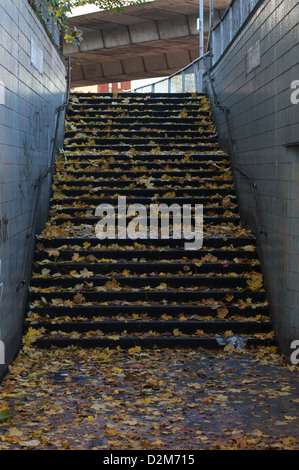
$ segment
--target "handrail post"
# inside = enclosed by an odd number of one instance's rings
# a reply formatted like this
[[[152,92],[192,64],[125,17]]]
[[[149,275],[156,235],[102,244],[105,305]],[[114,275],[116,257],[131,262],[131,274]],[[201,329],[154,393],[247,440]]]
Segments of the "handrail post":
[[[203,0],[199,0],[199,57],[201,57],[204,53],[204,9]]]
[[[230,153],[232,157],[232,162],[233,170],[237,171],[241,174],[248,180],[252,195],[254,204],[254,213],[258,231],[261,234],[267,235],[267,232],[264,231],[262,225],[259,208],[257,194],[256,185],[251,176],[238,165],[236,157],[234,141],[232,134],[227,108],[221,105],[218,99],[215,89],[211,73],[206,61],[206,57],[203,57],[204,64],[210,84],[214,101],[216,107],[223,112],[227,128],[228,133],[228,137],[230,149]]]
[[[52,178],[54,173],[55,167],[56,146],[58,134],[59,123],[61,112],[66,110],[69,102],[71,83],[71,61],[68,57],[67,82],[64,103],[56,108],[55,111],[56,123],[54,136],[52,142],[52,148],[50,165],[46,169],[45,171],[41,172],[34,185],[34,190],[37,190],[36,193],[33,209],[33,213],[31,225],[31,230],[28,236],[28,243],[24,268],[24,276],[20,283],[16,286],[16,290],[18,291],[28,285],[32,267],[30,261],[34,249],[36,222],[37,224],[37,212],[39,205],[41,193],[42,180],[47,178],[50,174],[50,178]],[[26,300],[28,295],[28,290],[27,293]]]
[[[210,0],[209,5],[209,32],[208,45],[208,49],[211,51],[213,51],[213,46],[212,42],[213,36],[212,31],[214,24],[214,0]]]

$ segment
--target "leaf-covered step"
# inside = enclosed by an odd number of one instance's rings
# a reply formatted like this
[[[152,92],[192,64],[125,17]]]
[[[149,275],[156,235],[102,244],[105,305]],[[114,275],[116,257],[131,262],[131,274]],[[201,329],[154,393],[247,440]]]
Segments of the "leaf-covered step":
[[[247,286],[247,283],[255,279],[260,272],[259,267],[241,263],[236,264],[228,263],[217,263],[213,264],[209,263],[204,264],[199,267],[191,263],[149,263],[149,267],[143,266],[146,262],[124,263],[112,259],[110,263],[105,263],[99,262],[100,266],[89,263],[75,263],[71,264],[66,262],[51,263],[35,265],[33,275],[31,282],[31,286],[46,286],[50,283],[54,284],[69,285],[73,285],[78,278],[84,280],[92,278],[93,284],[104,277],[107,281],[109,276],[114,279],[129,277],[128,283],[140,276],[150,284],[153,278],[161,280],[157,282],[167,281],[178,276],[178,279],[182,279],[181,287],[189,280],[191,286],[195,280],[204,286],[208,284],[221,286],[222,285],[241,287]],[[63,281],[68,278],[72,281]],[[176,280],[177,286],[180,282]],[[191,274],[194,278],[190,279]]]
[[[191,143],[192,142],[177,142],[173,141],[168,143],[157,143],[152,145],[149,143],[144,143],[142,144],[134,142],[130,143],[124,139],[122,142],[106,142],[105,144],[90,142],[79,144],[77,143],[66,145],[65,150],[75,152],[83,152],[88,149],[95,152],[101,151],[116,152],[131,152],[133,147],[138,152],[149,152],[155,153],[159,151],[163,152],[176,151],[180,151],[189,152],[193,151],[198,153],[201,151],[209,152],[218,150],[218,142],[211,142],[208,140],[205,142],[200,141]]]
[[[191,148],[186,152],[174,151],[172,150],[163,152],[155,148],[150,150],[149,152],[137,151],[133,147],[128,150],[117,152],[111,149],[99,150],[96,152],[86,153],[86,150],[80,147],[78,150],[74,151],[62,151],[60,155],[63,157],[64,161],[83,162],[86,160],[90,163],[97,163],[98,161],[108,163],[129,163],[132,165],[140,162],[144,165],[159,162],[174,163],[180,165],[181,163],[186,164],[186,163],[197,164],[201,163],[218,164],[223,162],[228,163],[228,158],[227,154],[219,150],[199,152]]]
[[[144,184],[149,183],[153,184],[162,182],[164,181],[175,184],[179,184],[184,182],[188,182],[188,186],[194,182],[195,184],[199,181],[211,179],[212,171],[194,170],[188,173],[184,171],[145,171],[147,170],[139,171],[129,170],[121,172],[120,176],[117,170],[111,171],[99,171],[99,169],[92,172],[92,178],[103,180],[103,182],[111,180],[116,182],[124,180],[128,181],[129,184],[135,183]],[[67,175],[64,175],[65,169],[58,167],[55,179],[59,179],[59,176],[69,180],[84,177],[88,178],[91,172],[80,169],[68,169]],[[225,170],[215,170],[213,173],[213,180],[231,180],[231,172],[229,168]]]
[[[172,100],[177,100],[181,102],[186,99],[199,99],[207,98],[205,94],[197,92],[176,93],[159,92],[155,93],[149,92],[145,93],[139,92],[130,93],[126,92],[110,92],[96,93],[92,94],[88,92],[84,92],[79,92],[73,93],[70,95],[70,99],[93,99],[122,100],[124,99],[129,100],[131,99],[136,100],[136,99],[144,101],[151,100],[159,100],[163,99]]]
[[[104,195],[116,197],[119,195],[128,195],[137,197],[142,196],[153,197],[157,199],[165,197],[185,196],[195,196],[214,195],[216,193],[224,196],[229,195],[235,195],[235,189],[229,181],[224,186],[223,182],[216,182],[214,187],[207,187],[207,184],[200,188],[188,188],[176,188],[175,190],[167,188],[156,188],[152,189],[144,188],[129,188],[129,193],[127,188],[115,188],[111,187],[107,188],[98,187],[98,181],[86,180],[76,182],[76,185],[73,181],[58,183],[56,187],[53,183],[53,190],[58,190],[68,196],[73,195],[82,196],[82,194],[86,194],[86,190],[94,192],[96,186],[96,191],[100,198]],[[211,182],[211,186],[215,184]]]
[[[207,337],[193,336],[177,337],[179,336],[169,336],[165,337],[161,336],[146,336],[138,337],[134,336],[118,337],[116,334],[114,337],[104,336],[100,338],[80,337],[62,337],[36,338],[36,346],[41,349],[52,347],[64,348],[72,346],[81,347],[86,349],[93,348],[115,348],[119,347],[123,349],[136,348],[134,347],[166,349],[169,348],[193,348],[191,349],[201,348],[213,350],[222,349],[214,336]],[[253,337],[247,338],[247,347],[270,346],[275,344],[273,338],[265,337]]]
[[[242,250],[237,247],[231,247],[219,249],[215,246],[214,250],[203,248],[195,253],[169,247],[159,246],[153,244],[146,249],[146,245],[142,245],[134,242],[130,244],[125,240],[118,240],[112,243],[107,240],[97,245],[92,246],[84,240],[80,240],[80,244],[68,244],[69,240],[64,239],[54,243],[55,240],[48,241],[43,239],[43,243],[37,243],[35,254],[35,262],[44,261],[40,264],[50,264],[50,259],[67,261],[73,260],[101,262],[101,269],[105,269],[105,258],[120,263],[121,268],[127,262],[140,262],[141,259],[147,263],[139,269],[146,270],[152,271],[155,267],[163,267],[171,270],[173,265],[173,269],[179,269],[182,264],[194,269],[201,268],[206,265],[211,269],[219,264],[224,267],[231,264],[231,267],[246,264],[256,267],[259,263],[255,247],[252,245],[245,246]],[[121,241],[126,242],[121,245]]]
[[[173,108],[181,110],[184,109],[208,109],[209,111],[208,103],[205,97],[201,99],[188,100],[183,102],[178,100],[148,100],[131,100],[128,98],[120,98],[120,97],[110,101],[98,99],[81,100],[71,99],[69,104],[69,108],[82,110],[87,113],[89,109],[95,109],[102,108],[106,110],[117,108],[125,108],[132,111],[147,109],[151,111],[159,109],[170,110]]]
[[[50,286],[52,288],[57,287],[63,290],[77,287],[77,291],[81,291],[78,284],[78,279],[87,280],[91,284],[90,288],[100,291],[101,288],[109,290],[114,288],[117,289],[142,289],[149,290],[162,289],[166,290],[175,288],[179,291],[192,290],[197,289],[205,291],[210,290],[215,290],[220,288],[237,289],[241,291],[248,289],[248,283],[252,278],[248,276],[212,276],[208,277],[200,276],[182,276],[178,277],[172,276],[162,278],[150,276],[145,277],[129,275],[127,277],[119,276],[110,276],[100,277],[95,275],[93,271],[85,267],[85,268],[68,277],[39,278],[33,276],[31,284],[31,290],[37,293],[40,291],[47,291]],[[82,284],[82,291],[87,287]]]
[[[131,106],[132,110],[136,118],[144,116],[153,119],[157,116],[158,117],[173,118],[177,119],[190,117],[195,119],[202,118],[211,117],[211,111],[199,108],[198,105],[192,105],[187,107],[170,106],[166,107],[162,105],[151,106]],[[131,116],[131,111],[130,106],[123,107],[119,106],[117,107],[112,105],[107,107],[99,105],[100,106],[91,107],[87,105],[83,105],[79,106],[72,106],[68,108],[67,114],[67,118],[72,118],[75,114],[81,117],[86,116],[95,118],[101,118],[105,117],[110,118],[117,117],[123,113],[127,113]]]
[[[139,132],[161,135],[166,134],[175,135],[178,133],[184,133],[188,132],[190,136],[195,134],[217,132],[214,125],[206,123],[198,124],[178,122],[179,123],[165,124],[162,128],[154,123],[148,123],[146,126],[142,123],[135,122],[127,127],[114,122],[109,124],[106,122],[101,123],[88,121],[87,123],[83,119],[74,121],[70,120],[66,123],[66,130],[65,134],[67,137],[78,133],[88,133],[96,135],[100,132],[106,133],[111,132],[119,134],[124,132],[132,135],[132,132]]]
[[[142,238],[137,241],[136,240],[122,239],[110,241],[110,240],[101,241],[95,237],[89,237],[87,241],[85,237],[72,237],[70,240],[63,237],[56,237],[53,239],[48,239],[38,235],[37,239],[43,241],[38,241],[36,247],[42,246],[44,248],[50,247],[51,248],[56,247],[68,246],[75,250],[79,247],[92,250],[97,249],[114,251],[117,248],[124,247],[124,252],[125,256],[131,256],[130,251],[134,250],[137,253],[143,253],[144,256],[155,256],[156,249],[164,251],[170,247],[173,249],[169,253],[170,257],[180,257],[184,256],[185,259],[199,257],[207,255],[202,250],[206,249],[215,250],[233,250],[240,249],[249,254],[257,250],[255,237],[251,234],[245,236],[218,238],[213,239],[209,238],[204,239],[203,247],[194,257],[194,253],[184,250],[184,241],[176,239],[159,239],[158,242],[149,238]]]
[[[137,131],[133,132],[132,130],[129,132],[112,133],[111,131],[93,132],[84,131],[80,132],[69,132],[65,134],[65,145],[72,143],[82,144],[83,143],[93,141],[97,144],[107,144],[121,141],[125,139],[129,140],[132,145],[141,143],[145,144],[152,141],[156,144],[175,142],[174,143],[187,143],[191,140],[197,142],[216,141],[218,135],[214,132],[202,131],[178,133],[168,132],[163,134],[157,131],[153,132]]]
[[[117,198],[114,197],[101,195],[100,200],[96,194],[84,194],[79,196],[67,197],[69,196],[55,190],[51,199],[52,207],[53,210],[65,208],[72,208],[76,210],[81,208],[85,208],[88,210],[93,210],[100,204],[109,204],[117,208]],[[235,197],[230,198],[228,202],[221,207],[221,202],[224,198],[195,197],[189,196],[187,197],[165,197],[160,201],[167,205],[178,204],[189,204],[194,209],[194,204],[202,204],[204,213],[217,209],[224,212],[227,210],[230,211],[237,211],[238,209],[235,201]],[[138,197],[138,203],[144,205],[147,209],[153,203],[159,203],[159,200],[155,200],[151,197],[142,197]],[[126,209],[133,203],[136,202],[136,198],[126,196]]]
[[[113,162],[105,162],[105,164],[97,159],[85,161],[78,158],[64,158],[56,162],[56,171],[68,171],[66,172],[82,171],[86,172],[95,171],[99,173],[103,176],[111,174],[113,171],[140,176],[145,172],[149,175],[157,177],[161,177],[166,174],[172,176],[185,176],[189,174],[196,176],[200,176],[202,173],[210,174],[215,171],[216,175],[232,170],[225,160],[221,162],[217,163],[210,161],[198,163],[199,162],[192,162],[188,163],[171,161],[163,163],[162,161],[156,162],[148,161],[139,163],[135,163],[135,161],[121,161],[117,163]]]
[[[188,117],[174,116],[162,117],[158,114],[154,116],[146,115],[132,117],[132,114],[119,114],[114,116],[104,115],[99,115],[95,118],[88,115],[83,115],[75,113],[67,118],[76,126],[79,123],[83,123],[89,125],[109,125],[113,124],[124,126],[129,128],[137,123],[143,126],[147,125],[160,127],[165,124],[168,126],[188,125],[203,126],[213,126],[213,121],[207,116],[197,116],[196,118],[189,116]]]
[[[52,213],[52,229],[55,225],[59,230],[59,227],[65,227],[75,231],[84,229],[84,225],[88,227],[89,231],[96,233],[97,223],[102,219],[93,215],[89,216],[83,214],[79,214],[75,217],[63,213],[55,217]],[[226,230],[230,232],[237,230],[241,222],[240,216],[223,217],[219,216],[205,216],[204,219],[206,226],[201,237],[197,237],[198,240],[206,236],[214,230],[215,234],[222,233]],[[151,220],[149,216],[148,218],[138,219],[138,226],[136,229],[134,221],[133,233],[136,233],[135,238],[138,239],[138,234],[142,234],[146,233],[149,237],[151,236],[150,227]],[[175,230],[178,235],[176,236],[183,238],[186,243],[194,241],[194,235],[191,241],[183,236],[183,228],[182,224],[173,225],[170,221],[167,231],[164,228],[164,234],[175,237]],[[121,236],[122,230],[119,230],[116,224],[113,234],[113,238],[116,239]],[[156,238],[163,238],[163,230],[158,226]],[[129,217],[124,220],[128,225],[131,221],[133,224],[134,217]],[[195,231],[195,225],[193,220],[191,217],[191,226],[190,230]],[[108,216],[104,221],[114,223],[115,219],[113,216],[110,220]],[[230,228],[226,228],[228,224]]]
[[[225,318],[241,317],[243,322],[243,320],[253,318],[256,322],[260,317],[265,320],[269,319],[269,306],[265,301],[258,304],[250,301],[237,304],[202,304],[198,305],[176,304],[170,305],[134,303],[95,305],[65,305],[62,300],[61,304],[36,306],[28,305],[28,318],[27,327],[29,323],[34,324],[41,320],[54,321],[61,323],[66,318],[72,318],[75,320],[100,318],[106,320],[109,318],[114,319],[135,318],[151,321],[151,319],[170,318],[189,318],[202,319]]]
[[[98,204],[97,205],[94,200],[93,204],[88,205],[84,206],[79,204],[76,208],[76,204],[68,206],[64,204],[53,205],[51,210],[50,215],[54,217],[61,213],[67,214],[73,217],[90,217],[94,215],[94,211]],[[204,216],[217,217],[235,217],[238,213],[238,207],[217,207],[209,206],[207,207],[203,207],[203,212]],[[111,200],[109,205],[114,208],[116,216],[118,213],[118,207],[117,202],[114,198],[113,200]],[[182,212],[181,207],[178,207],[176,211],[173,207],[173,215],[180,215]],[[143,206],[149,211],[151,205],[149,204]],[[193,218],[194,207],[191,207],[191,214]],[[126,204],[126,209],[130,208],[130,204]],[[101,201],[102,205],[103,203],[102,199]],[[138,200],[139,204],[141,202]]]

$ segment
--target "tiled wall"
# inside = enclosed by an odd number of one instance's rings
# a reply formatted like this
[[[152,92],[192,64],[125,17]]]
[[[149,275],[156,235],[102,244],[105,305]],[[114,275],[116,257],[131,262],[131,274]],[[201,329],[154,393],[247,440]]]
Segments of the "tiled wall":
[[[295,81],[299,79],[299,0],[260,0],[255,7],[222,56],[212,66],[211,71],[218,100],[229,112],[229,118],[238,165],[252,177],[256,184],[258,203],[264,234],[257,234],[263,263],[268,294],[271,301],[273,321],[282,352],[289,358],[292,351],[290,347],[293,340],[299,339],[299,98],[299,86],[296,94]],[[236,173],[240,206],[243,220],[251,226],[256,228],[253,199],[247,179]],[[228,148],[227,129],[223,112],[214,106],[214,116],[219,130],[221,143],[224,148]],[[207,80],[205,89],[212,98],[211,87]],[[230,22],[221,26],[230,28]]]
[[[35,184],[39,176],[49,165],[52,152],[52,140],[55,132],[56,108],[64,103],[66,88],[66,68],[58,50],[49,37],[39,17],[30,6],[27,0],[12,0],[0,3],[0,264],[0,339],[5,345],[5,363],[10,363],[19,345],[23,320],[23,306],[27,287],[18,289],[24,277],[29,235],[32,229],[33,213],[37,191]],[[46,220],[51,181],[46,177],[42,184],[41,201],[38,212],[38,224],[40,225]],[[4,367],[0,363],[0,375]],[[60,127],[65,126],[62,118]],[[64,129],[60,129],[61,136]]]

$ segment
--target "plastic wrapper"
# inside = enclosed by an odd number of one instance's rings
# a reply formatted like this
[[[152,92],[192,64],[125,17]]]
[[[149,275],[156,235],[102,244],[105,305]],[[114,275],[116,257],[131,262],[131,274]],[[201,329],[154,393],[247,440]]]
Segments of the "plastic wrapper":
[[[215,338],[218,344],[222,346],[227,346],[225,345],[232,344],[235,348],[236,349],[244,349],[246,346],[248,340],[246,338],[234,335],[229,337],[224,337],[218,334],[215,334]]]

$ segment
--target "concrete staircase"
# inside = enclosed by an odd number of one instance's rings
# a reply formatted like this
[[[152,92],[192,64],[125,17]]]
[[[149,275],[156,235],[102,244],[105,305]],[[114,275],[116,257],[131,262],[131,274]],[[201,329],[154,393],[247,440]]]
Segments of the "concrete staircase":
[[[49,220],[41,235],[37,237],[25,330],[34,336],[38,347],[81,345],[85,347],[188,347],[220,348],[219,337],[226,343],[233,337],[246,339],[246,345],[272,345],[274,340],[255,239],[248,229],[241,224],[228,155],[220,149],[208,99],[204,95],[186,94],[104,94],[100,95],[76,94],[71,96],[67,117],[65,145],[57,158]],[[127,205],[139,203],[147,207],[151,204],[202,204],[204,239],[200,250],[185,250],[185,239],[168,238],[151,239],[148,233],[140,239],[99,240],[94,230],[99,219],[95,212],[99,204],[111,204],[117,212],[118,196],[125,196]]]

